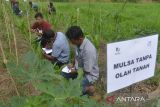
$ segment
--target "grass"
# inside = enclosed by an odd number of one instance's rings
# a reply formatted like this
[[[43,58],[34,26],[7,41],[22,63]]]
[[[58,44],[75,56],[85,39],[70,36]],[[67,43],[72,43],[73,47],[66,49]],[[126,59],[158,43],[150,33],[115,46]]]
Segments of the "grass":
[[[90,106],[92,107],[95,103],[85,98],[83,99],[76,95],[80,93],[81,87],[75,88],[77,85],[80,86],[80,80],[67,82],[61,78],[59,78],[58,74],[59,69],[53,68],[49,63],[45,61],[40,59],[41,52],[39,48],[35,48],[34,44],[32,44],[34,37],[30,32],[29,28],[33,19],[34,21],[34,12],[30,10],[26,3],[20,2],[21,9],[23,10],[24,16],[19,18],[11,13],[10,4],[5,3],[3,9],[5,8],[5,11],[0,8],[0,12],[2,13],[4,12],[7,19],[1,15],[0,18],[6,23],[4,23],[8,29],[3,29],[5,33],[3,39],[8,41],[6,47],[4,45],[0,45],[2,50],[4,50],[3,54],[8,53],[2,60],[8,59],[10,63],[12,58],[16,64],[12,63],[8,66],[8,68],[12,75],[17,81],[17,83],[21,82],[26,83],[33,83],[34,87],[44,94],[33,97],[27,97],[19,99],[20,98],[14,98],[12,105],[18,101],[24,102],[28,107],[32,106],[35,107],[46,106],[43,102],[47,102],[45,104],[49,104],[53,106],[53,102],[55,103],[55,107],[59,105],[68,104],[69,107],[73,106],[74,104],[81,107]],[[136,38],[142,36],[150,34],[156,33],[160,34],[160,17],[159,13],[160,9],[160,4],[153,4],[155,3],[147,4],[137,4],[127,3],[123,9],[124,4],[120,3],[89,3],[91,4],[83,3],[56,3],[57,14],[52,16],[48,15],[47,10],[47,2],[39,2],[40,9],[43,13],[45,18],[52,24],[55,31],[60,31],[65,32],[69,26],[73,25],[77,25],[81,26],[86,36],[95,44],[98,50],[101,43],[107,43]],[[28,54],[27,60],[24,62],[31,65],[28,71],[24,68],[25,64],[21,60],[23,61],[23,58],[19,58],[18,55],[17,45],[22,45],[17,43],[17,39],[16,38],[18,33],[21,33],[31,49],[32,53],[34,53],[37,55]],[[159,70],[157,70],[156,77],[146,81],[149,83],[155,82],[157,85],[159,82]],[[11,45],[12,41],[14,43],[15,49],[14,53],[9,51],[11,51]],[[19,91],[15,85],[15,89],[17,90],[18,94],[22,95],[21,90]],[[158,61],[160,64],[160,54],[158,56]],[[71,93],[67,94],[64,90],[67,90]],[[15,28],[19,30],[15,33]],[[47,72],[43,69],[43,67],[47,69]],[[6,49],[7,46],[10,49]],[[160,50],[159,48],[158,53],[159,54]],[[66,96],[60,96],[64,94]],[[82,104],[84,100],[85,104]],[[20,107],[24,107],[21,104]],[[24,78],[21,80],[22,76]],[[53,81],[56,80],[57,82]],[[54,86],[51,85],[54,84]],[[58,91],[61,90],[61,92]]]
[[[59,30],[65,32],[68,27],[72,25],[77,25],[81,26],[85,33],[95,44],[100,44],[98,43],[102,40],[107,43],[112,42],[123,40],[131,39],[145,35],[154,33],[158,33],[160,32],[159,27],[160,29],[160,22],[159,18],[160,18],[159,12],[160,8],[159,9],[160,4],[134,4],[128,3],[122,11],[122,8],[123,4],[119,3],[118,4],[114,3],[91,3],[90,6],[86,3],[57,3],[56,5],[57,11],[57,15],[52,18],[51,22],[56,30]],[[77,9],[79,10],[78,15],[78,21],[77,18]],[[42,8],[44,8],[44,2]],[[47,19],[47,17],[49,16],[45,15]],[[97,37],[98,34],[98,39]]]

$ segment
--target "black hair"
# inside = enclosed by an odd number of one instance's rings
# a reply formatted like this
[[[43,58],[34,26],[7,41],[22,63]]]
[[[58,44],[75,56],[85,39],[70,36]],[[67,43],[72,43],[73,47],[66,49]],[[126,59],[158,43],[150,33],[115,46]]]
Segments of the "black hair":
[[[29,5],[32,6],[32,1],[29,1]]]
[[[39,18],[37,17],[43,18],[43,17],[42,13],[38,12],[35,14],[35,18]]]
[[[67,38],[71,40],[72,39],[76,40],[80,38],[80,37],[84,37],[84,33],[83,32],[79,26],[72,26],[69,28],[68,29],[66,33],[66,36],[69,37]]]
[[[50,7],[53,7],[53,3],[51,1],[49,4]]]
[[[52,30],[47,30],[49,31],[44,31],[42,36],[41,43],[42,48],[43,47],[48,43],[52,41],[52,40],[50,39],[55,37],[55,32]]]
[[[41,40],[40,44],[41,42],[41,47],[45,47],[48,42],[46,39],[42,38],[41,39]]]

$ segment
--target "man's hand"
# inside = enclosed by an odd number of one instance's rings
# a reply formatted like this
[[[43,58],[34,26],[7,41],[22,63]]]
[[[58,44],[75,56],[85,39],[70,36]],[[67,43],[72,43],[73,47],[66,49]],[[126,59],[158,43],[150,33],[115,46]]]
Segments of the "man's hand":
[[[53,56],[46,54],[43,50],[42,55],[43,57],[48,60],[51,61],[55,60],[55,58]]]
[[[36,33],[38,31],[35,29],[31,29],[31,32]]]
[[[75,69],[71,69],[71,72],[69,73],[73,74],[77,73],[77,70]]]
[[[42,51],[42,55],[45,59],[46,52],[45,54],[45,51]]]
[[[74,65],[73,64],[69,64],[66,66],[70,69],[74,68]]]
[[[37,34],[35,35],[42,36],[43,34],[43,32],[40,32],[36,29],[31,29],[31,32]]]
[[[67,65],[68,67],[71,71],[71,73],[77,73],[77,70],[76,70],[74,65],[73,64],[69,64]]]

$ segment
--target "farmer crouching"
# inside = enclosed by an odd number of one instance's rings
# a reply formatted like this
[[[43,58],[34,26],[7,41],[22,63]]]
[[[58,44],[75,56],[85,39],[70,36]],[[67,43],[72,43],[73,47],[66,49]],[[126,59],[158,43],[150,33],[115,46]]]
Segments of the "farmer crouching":
[[[52,30],[47,30],[49,31],[45,31],[43,34],[41,44],[42,46],[48,49],[52,49],[52,51],[51,55],[49,55],[44,52],[43,53],[44,58],[45,58],[50,61],[54,64],[55,64],[60,67],[64,65],[69,63],[70,48],[69,45],[68,41],[65,35],[61,32],[56,32],[56,33]]]
[[[51,24],[44,20],[43,17],[42,13],[39,12],[35,14],[35,18],[36,20],[31,27],[31,32],[36,34],[38,36],[36,42],[40,42],[43,34],[43,32],[45,32],[49,30],[51,30],[52,27]]]
[[[19,8],[19,2],[14,2],[12,5],[13,13],[18,16],[22,16],[22,12]]]
[[[56,9],[51,1],[50,3],[49,1],[48,9],[48,13],[51,15],[52,14],[56,14]]]
[[[34,10],[36,12],[38,12],[38,4],[34,2],[30,1],[29,2],[30,8]]]
[[[69,65],[69,68],[76,68],[77,70],[79,66],[80,67],[82,68],[84,73],[84,77],[82,82],[83,92],[82,90],[83,95],[87,95],[86,94],[91,96],[93,95],[95,91],[94,84],[98,79],[99,78],[99,74],[98,59],[96,49],[94,45],[85,37],[80,27],[76,26],[71,26],[66,33],[66,35],[71,42],[71,43],[77,47],[76,49],[75,58],[75,62],[72,63],[74,64]],[[71,73],[76,73],[76,70],[73,70],[71,69]]]

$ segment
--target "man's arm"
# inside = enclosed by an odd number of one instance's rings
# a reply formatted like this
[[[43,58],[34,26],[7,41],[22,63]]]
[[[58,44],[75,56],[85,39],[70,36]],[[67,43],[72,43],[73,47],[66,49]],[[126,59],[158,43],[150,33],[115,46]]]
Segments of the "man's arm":
[[[36,29],[32,29],[31,27],[31,32],[34,33],[38,32],[37,31]]]
[[[50,55],[45,55],[46,58],[51,61],[55,60],[59,60],[58,59],[60,55],[63,50],[62,49],[62,45],[60,44],[58,44],[54,42],[54,45],[52,47],[52,54]]]
[[[77,70],[75,66],[75,61],[74,59],[73,63],[67,65],[68,67],[71,71],[71,73],[77,73]]]
[[[74,60],[69,64],[68,65],[69,70],[70,69],[75,67],[75,59],[76,61],[75,57]]]
[[[31,27],[31,32],[33,33],[37,33],[35,34],[39,35],[38,29],[37,31],[38,26],[37,22],[34,22]]]
[[[40,33],[35,29],[31,29],[31,32],[36,34],[36,35],[41,37],[43,34],[44,33]]]
[[[92,50],[84,50],[83,59],[83,69],[86,74],[90,74],[88,73],[92,72],[92,68],[93,68],[95,62],[93,61],[96,61],[96,52],[95,52]]]
[[[55,59],[56,58],[52,56],[45,53],[43,53],[44,58],[45,58],[50,61],[54,61]]]

